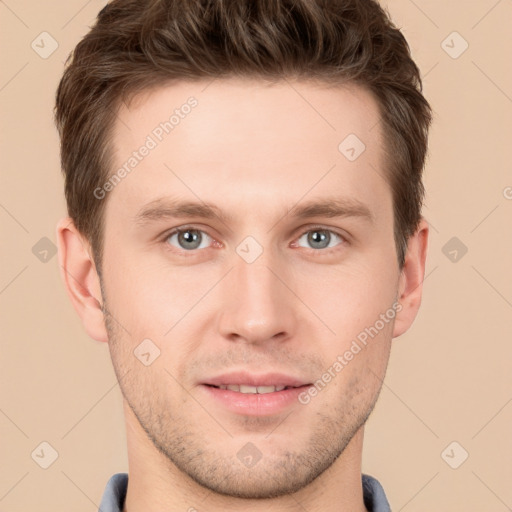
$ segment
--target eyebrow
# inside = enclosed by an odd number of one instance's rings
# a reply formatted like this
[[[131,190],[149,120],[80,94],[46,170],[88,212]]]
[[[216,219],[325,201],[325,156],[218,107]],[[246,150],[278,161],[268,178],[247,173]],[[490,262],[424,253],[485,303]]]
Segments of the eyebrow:
[[[202,201],[198,202],[185,200],[173,200],[169,198],[159,198],[147,204],[135,215],[134,220],[139,225],[145,225],[152,222],[174,218],[189,218],[193,217],[216,220],[226,224],[233,220],[233,216],[222,210],[216,205]],[[283,218],[288,215],[296,219],[305,219],[315,217],[337,218],[348,217],[360,218],[372,224],[375,222],[375,216],[367,205],[354,198],[338,198],[334,197],[315,200],[301,203],[287,210]]]

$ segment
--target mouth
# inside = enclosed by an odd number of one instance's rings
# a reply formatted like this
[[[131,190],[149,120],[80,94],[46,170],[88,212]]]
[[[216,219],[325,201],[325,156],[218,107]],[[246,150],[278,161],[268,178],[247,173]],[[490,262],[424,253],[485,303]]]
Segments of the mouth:
[[[278,416],[287,412],[293,407],[297,407],[300,403],[300,397],[311,385],[295,386],[267,386],[225,385],[212,385],[204,384],[199,387],[201,388],[206,400],[212,403],[213,406],[218,407],[227,412],[242,416],[263,417]],[[300,407],[297,411],[305,411],[307,408]]]
[[[276,373],[261,375],[256,375],[245,372],[237,372],[210,378],[199,386],[207,401],[211,401],[213,405],[231,413],[247,416],[276,416],[286,412],[291,407],[298,404],[300,395],[306,391],[313,383],[307,383],[302,379]]]
[[[272,386],[254,386],[241,384],[219,385],[218,386],[209,384],[204,384],[207,386],[223,390],[228,390],[244,394],[265,394],[283,391],[284,390],[295,389],[303,387],[307,387],[311,384],[300,386],[286,386],[282,385]]]

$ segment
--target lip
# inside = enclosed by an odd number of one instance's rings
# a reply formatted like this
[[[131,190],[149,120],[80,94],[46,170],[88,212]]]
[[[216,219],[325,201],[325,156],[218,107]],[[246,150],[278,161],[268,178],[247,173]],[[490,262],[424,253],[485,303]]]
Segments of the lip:
[[[207,398],[227,410],[234,413],[247,416],[272,416],[283,412],[298,402],[298,396],[314,384],[306,383],[302,379],[278,373],[271,373],[260,375],[250,374],[246,372],[235,372],[207,379],[199,387]],[[254,386],[294,386],[288,389],[263,394],[255,393],[247,394],[230,390],[217,388],[212,386],[226,385],[239,384]]]
[[[249,416],[269,416],[278,414],[284,411],[294,404],[298,402],[298,398],[301,393],[308,389],[311,385],[306,385],[263,394],[246,394],[239,392],[217,388],[205,384],[199,385],[208,398],[219,404],[226,409],[234,413]]]
[[[259,375],[255,374],[252,374],[242,371],[224,374],[207,379],[200,384],[206,384],[214,386],[239,384],[253,386],[286,386],[299,387],[310,383],[302,379],[279,373],[268,373]]]

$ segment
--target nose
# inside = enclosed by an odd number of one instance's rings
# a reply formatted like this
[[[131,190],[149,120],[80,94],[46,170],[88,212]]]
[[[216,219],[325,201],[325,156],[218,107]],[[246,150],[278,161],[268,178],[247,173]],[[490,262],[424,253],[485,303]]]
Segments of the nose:
[[[267,342],[283,341],[293,336],[297,325],[298,301],[291,290],[293,286],[290,275],[264,252],[255,262],[248,263],[241,258],[235,261],[235,265],[224,281],[220,298],[221,302],[218,306],[220,312],[219,329],[221,336],[231,341],[241,341],[253,344],[261,344]]]

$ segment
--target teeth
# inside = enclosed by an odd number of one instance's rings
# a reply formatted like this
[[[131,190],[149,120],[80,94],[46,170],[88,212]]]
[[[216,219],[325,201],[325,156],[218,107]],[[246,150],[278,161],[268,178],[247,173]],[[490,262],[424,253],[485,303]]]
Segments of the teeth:
[[[219,389],[229,390],[246,394],[262,394],[271,393],[276,391],[280,391],[284,390],[286,386],[261,386],[237,385],[221,385],[217,387],[221,388]]]
[[[239,387],[239,391],[246,394],[253,393],[255,394],[258,393],[258,388],[253,386],[244,385],[240,385]]]

